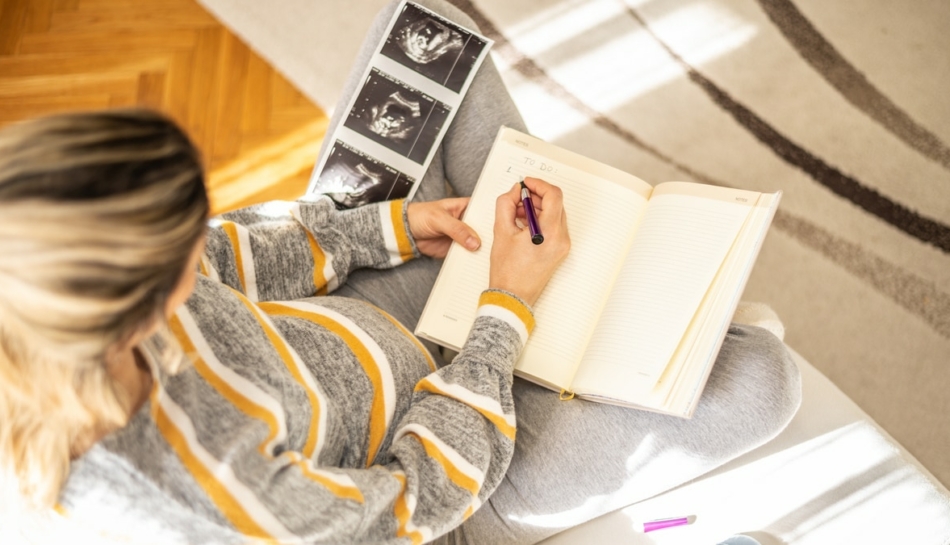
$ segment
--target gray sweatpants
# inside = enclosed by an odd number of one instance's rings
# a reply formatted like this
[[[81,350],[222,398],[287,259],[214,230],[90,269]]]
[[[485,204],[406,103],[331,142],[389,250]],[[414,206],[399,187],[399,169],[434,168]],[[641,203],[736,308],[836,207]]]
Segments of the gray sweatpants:
[[[784,428],[800,404],[800,374],[785,347],[775,336],[761,328],[733,325],[727,335],[694,417],[688,420],[635,410],[577,400],[562,402],[555,393],[516,378],[514,385],[518,429],[515,454],[504,481],[486,504],[462,525],[436,542],[475,545],[530,544],[618,508],[642,500],[689,481],[768,441]],[[481,66],[414,199],[431,200],[446,197],[449,191],[459,195],[470,195],[500,125],[525,130],[524,123],[490,58]],[[335,294],[365,299],[389,312],[411,329],[415,327],[442,262],[422,257],[390,271],[359,270]],[[340,123],[351,96],[359,91],[363,73],[396,8],[394,1],[379,14],[366,38],[331,121],[331,129]],[[442,0],[415,0],[430,9],[474,31],[477,25],[458,9]]]

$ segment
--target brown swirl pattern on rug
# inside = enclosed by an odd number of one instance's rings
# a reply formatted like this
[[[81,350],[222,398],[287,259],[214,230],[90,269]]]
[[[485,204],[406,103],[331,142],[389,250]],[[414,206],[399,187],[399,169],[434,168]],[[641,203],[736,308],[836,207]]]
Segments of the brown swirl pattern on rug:
[[[651,32],[655,39],[686,69],[690,79],[744,127],[779,156],[837,194],[912,236],[939,248],[944,252],[950,252],[950,228],[940,222],[927,218],[892,200],[840,171],[787,138],[684,61],[670,48]],[[780,209],[774,219],[774,227],[832,261],[922,319],[943,337],[950,338],[950,295],[940,290],[936,284],[885,260],[806,219]],[[454,4],[471,16],[485,35],[495,41],[494,52],[520,74],[544,88],[547,92],[588,117],[591,122],[647,153],[687,174],[699,182],[723,186],[729,185],[676,160],[607,116],[586,104],[553,78],[535,61],[518,50],[470,0],[452,0]],[[649,32],[649,25],[632,9],[628,8],[629,13]]]
[[[945,168],[950,169],[950,148],[938,137],[920,125],[898,106],[880,91],[835,48],[790,0],[757,0],[761,7],[776,27],[807,63],[814,67],[817,73],[838,90],[841,95],[853,105],[912,148],[937,162]]]

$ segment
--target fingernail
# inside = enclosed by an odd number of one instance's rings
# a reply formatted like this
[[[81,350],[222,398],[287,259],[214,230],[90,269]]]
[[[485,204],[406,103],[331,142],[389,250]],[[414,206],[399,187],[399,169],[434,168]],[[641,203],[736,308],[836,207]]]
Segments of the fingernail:
[[[466,240],[465,244],[468,249],[473,250],[477,249],[479,247],[479,243],[477,239],[474,237],[470,237]]]

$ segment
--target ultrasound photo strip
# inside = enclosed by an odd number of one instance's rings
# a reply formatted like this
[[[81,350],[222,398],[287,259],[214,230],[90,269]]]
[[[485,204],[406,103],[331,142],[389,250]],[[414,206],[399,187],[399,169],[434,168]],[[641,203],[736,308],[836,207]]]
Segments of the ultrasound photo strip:
[[[376,201],[403,197],[412,198],[462,102],[470,84],[493,43],[490,39],[451,22],[407,0],[401,0],[363,73],[361,85],[350,97],[341,120],[326,137],[310,179],[307,194],[323,193],[333,196],[339,205],[349,207]],[[368,167],[372,161],[399,175],[389,191],[382,190],[388,183],[382,169]],[[349,150],[373,159],[370,163],[342,160],[345,154],[342,150]],[[411,183],[408,192],[403,191],[408,179]]]
[[[434,146],[452,108],[401,81],[373,68],[367,77],[343,125],[356,132],[419,164],[423,164]]]
[[[398,15],[396,21],[381,48],[381,53],[416,72],[457,93],[461,91],[470,73],[476,65],[483,51],[489,44],[487,40],[415,4],[407,3]]]
[[[408,197],[410,191],[415,183],[415,179],[340,141],[336,141],[331,148],[325,165],[316,183],[314,192],[327,195],[342,208],[352,208],[371,203]]]

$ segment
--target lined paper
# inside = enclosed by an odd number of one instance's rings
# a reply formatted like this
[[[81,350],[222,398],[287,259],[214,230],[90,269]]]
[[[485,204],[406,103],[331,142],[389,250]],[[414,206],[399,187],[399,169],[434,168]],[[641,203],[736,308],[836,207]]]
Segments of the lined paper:
[[[535,306],[536,327],[517,366],[519,373],[533,376],[544,382],[566,388],[569,384],[609,292],[609,287],[617,273],[646,200],[641,194],[615,182],[579,170],[562,162],[543,157],[528,146],[498,139],[463,219],[479,232],[483,245],[476,253],[453,246],[443,268],[418,331],[425,336],[445,336],[450,328],[455,345],[461,345],[474,319],[478,296],[488,285],[489,260],[496,199],[525,176],[540,178],[562,188],[572,248],[569,254],[549,283]],[[548,144],[532,139],[522,141],[535,146]],[[629,175],[625,175],[645,186],[650,186]]]
[[[604,396],[612,390],[619,394],[629,394],[630,389],[647,391],[653,387],[671,359],[694,315],[752,208],[751,203],[706,199],[688,195],[660,194],[652,199],[645,216],[585,354],[583,370],[578,373],[575,386],[579,390],[595,387]]]

